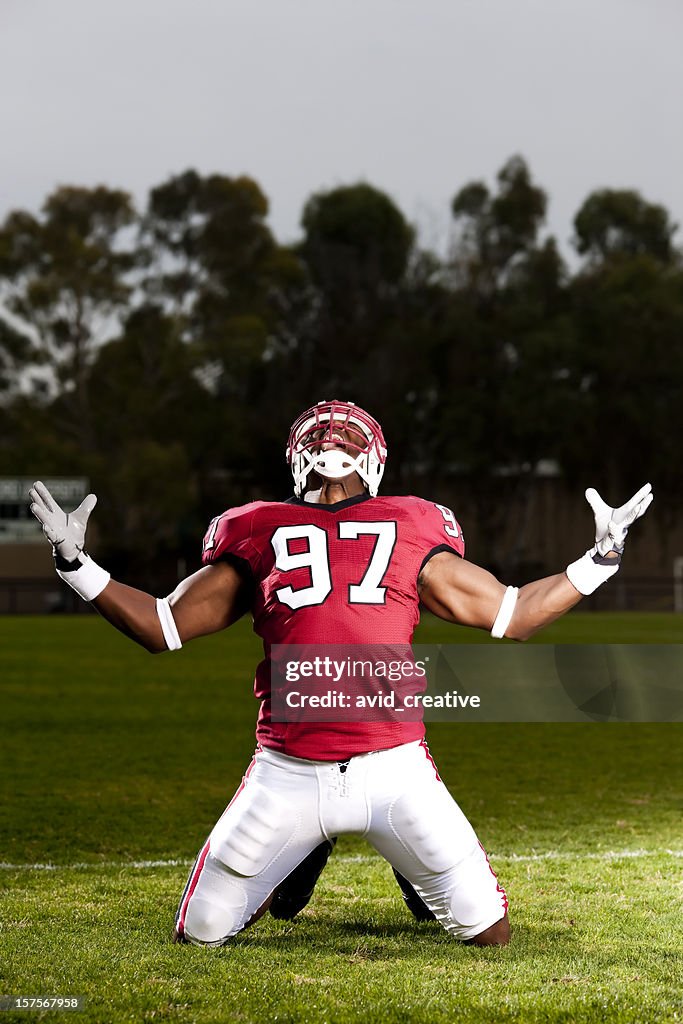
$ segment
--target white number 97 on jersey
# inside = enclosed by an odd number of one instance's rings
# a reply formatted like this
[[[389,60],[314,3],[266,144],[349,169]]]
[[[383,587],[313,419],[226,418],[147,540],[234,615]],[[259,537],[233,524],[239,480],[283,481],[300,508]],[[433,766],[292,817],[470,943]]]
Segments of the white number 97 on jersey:
[[[448,508],[435,502],[435,507],[440,511],[445,521],[444,526],[445,533],[449,536],[454,538],[461,537],[462,534],[453,512]]]

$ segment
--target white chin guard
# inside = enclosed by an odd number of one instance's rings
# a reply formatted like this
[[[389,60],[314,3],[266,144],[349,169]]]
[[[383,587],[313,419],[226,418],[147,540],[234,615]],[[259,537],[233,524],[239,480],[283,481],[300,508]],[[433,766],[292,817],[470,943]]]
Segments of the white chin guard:
[[[341,479],[358,470],[358,460],[342,450],[334,449],[320,453],[312,459],[310,469],[325,479]]]

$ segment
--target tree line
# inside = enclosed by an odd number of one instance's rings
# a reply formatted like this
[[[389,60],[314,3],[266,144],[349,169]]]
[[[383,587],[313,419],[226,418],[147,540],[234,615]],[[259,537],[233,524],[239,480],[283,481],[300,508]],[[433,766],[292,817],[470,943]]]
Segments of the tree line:
[[[429,252],[392,198],[365,182],[312,195],[303,208],[301,240],[280,245],[268,225],[268,201],[254,179],[187,171],[153,188],[142,211],[124,190],[62,186],[48,196],[39,214],[15,209],[0,229],[0,475],[87,475],[99,496],[102,544],[113,564],[151,572],[160,560],[182,553],[194,561],[207,519],[228,507],[257,497],[280,499],[292,491],[283,451],[289,424],[302,409],[320,399],[349,398],[366,407],[383,423],[390,450],[385,491],[417,494],[466,507],[484,534],[495,539],[506,516],[522,514],[528,487],[540,464],[552,459],[569,485],[600,482],[609,494],[626,496],[647,477],[657,486],[657,514],[664,528],[675,524],[683,490],[678,462],[683,426],[683,261],[668,211],[632,190],[601,189],[588,196],[574,218],[576,264],[571,270],[546,229],[547,197],[520,156],[506,161],[492,189],[480,180],[464,185],[452,199],[448,253]],[[492,538],[488,561],[514,570],[515,549],[498,550]]]

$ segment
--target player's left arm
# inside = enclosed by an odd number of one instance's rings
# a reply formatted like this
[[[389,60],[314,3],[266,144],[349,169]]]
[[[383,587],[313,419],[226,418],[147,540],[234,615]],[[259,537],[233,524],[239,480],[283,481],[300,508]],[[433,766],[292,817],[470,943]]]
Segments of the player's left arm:
[[[507,591],[507,587],[488,571],[454,554],[442,552],[432,557],[423,568],[417,583],[421,602],[431,612],[444,620],[491,631],[497,618]],[[572,608],[583,596],[570,582],[566,574],[562,573],[529,583],[519,590],[512,617],[504,633],[508,638],[524,640]]]
[[[628,529],[636,519],[643,515],[653,499],[651,484],[646,484],[624,505],[614,508],[606,504],[595,489],[589,488],[585,495],[595,515],[596,543],[582,557],[569,565],[565,572],[532,582],[519,589],[505,586],[490,573],[450,553],[442,552],[433,556],[422,569],[418,582],[420,601],[433,613],[448,621],[490,630],[494,636],[524,640],[565,613],[618,571]]]

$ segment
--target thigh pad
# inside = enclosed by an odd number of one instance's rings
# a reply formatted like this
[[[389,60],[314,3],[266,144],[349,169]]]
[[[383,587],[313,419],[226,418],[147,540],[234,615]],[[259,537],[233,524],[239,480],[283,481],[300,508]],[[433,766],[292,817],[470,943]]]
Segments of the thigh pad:
[[[260,873],[282,855],[291,843],[295,842],[300,826],[301,815],[288,799],[251,780],[225,812],[212,831],[210,838],[210,850],[214,857],[237,874],[247,877],[252,877]]]
[[[400,795],[389,807],[389,825],[394,835],[401,845],[418,860],[427,871],[439,873],[448,870],[469,854],[477,842],[474,830],[443,784],[426,787],[412,789]]]

